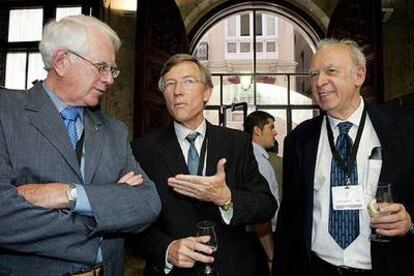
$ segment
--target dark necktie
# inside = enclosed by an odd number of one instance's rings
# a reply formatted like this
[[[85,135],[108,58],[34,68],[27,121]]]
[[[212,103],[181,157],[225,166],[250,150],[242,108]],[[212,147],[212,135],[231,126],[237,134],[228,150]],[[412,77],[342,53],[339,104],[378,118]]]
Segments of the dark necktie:
[[[76,119],[80,116],[79,113],[79,108],[73,107],[66,107],[61,113],[61,117],[63,118],[68,134],[72,147],[75,151],[76,147],[76,144],[78,140],[78,136],[76,130]]]
[[[188,134],[186,138],[190,145],[187,156],[187,166],[190,174],[195,175],[197,175],[198,171],[199,161],[199,155],[196,149],[195,145],[195,141],[199,134],[198,132],[193,132],[189,134]]]
[[[341,248],[345,249],[359,236],[359,210],[333,210],[332,197],[332,192],[331,190],[330,202],[329,225],[329,233],[331,235]],[[342,159],[347,163],[351,162],[351,155],[352,141],[348,134],[349,131],[352,126],[352,123],[348,122],[338,124],[340,134],[339,135],[335,146]],[[331,188],[335,186],[343,186],[346,184],[347,178],[345,173],[336,160],[332,157],[331,166]],[[352,185],[357,185],[358,183],[356,162],[352,168],[352,172],[349,177]]]

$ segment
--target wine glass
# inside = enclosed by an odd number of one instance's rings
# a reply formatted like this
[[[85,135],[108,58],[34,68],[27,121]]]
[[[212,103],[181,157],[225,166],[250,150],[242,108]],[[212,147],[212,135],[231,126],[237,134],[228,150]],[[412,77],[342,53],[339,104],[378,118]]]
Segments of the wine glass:
[[[198,223],[197,222],[196,228],[197,226],[197,236],[210,236],[210,239],[206,244],[211,247],[212,251],[213,249],[213,255],[217,250],[218,246],[216,233],[215,230],[215,223],[210,221],[202,221]],[[214,275],[214,270],[210,264],[206,264],[204,268],[202,276],[203,275]]]
[[[376,204],[381,203],[393,203],[391,189],[391,185],[392,184],[388,183],[379,182],[377,188],[376,195],[375,193],[375,198],[371,199],[371,200],[368,207],[369,213],[371,217],[376,216],[381,216],[388,215],[388,213],[381,212]],[[376,233],[372,233],[370,237],[371,241],[382,242],[387,242],[391,241],[391,237],[387,236],[384,236],[375,232]]]

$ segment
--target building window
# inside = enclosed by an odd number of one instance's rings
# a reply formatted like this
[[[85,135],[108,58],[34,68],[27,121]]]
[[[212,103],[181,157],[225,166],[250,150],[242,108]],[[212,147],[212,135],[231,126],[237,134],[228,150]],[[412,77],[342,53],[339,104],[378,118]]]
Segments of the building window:
[[[46,5],[44,1],[37,0],[33,1],[13,1],[6,4],[2,4],[2,10],[0,18],[0,30],[4,35],[5,39],[0,44],[0,69],[0,86],[4,86],[11,89],[27,89],[33,86],[33,82],[46,78],[46,72],[38,49],[38,45],[41,39],[44,24],[52,19],[60,20],[63,16],[83,14],[96,15],[99,5],[99,1],[95,0],[86,1],[76,0],[63,0],[59,2],[59,5],[50,3]]]
[[[304,60],[300,53],[308,53],[307,57],[311,56],[315,48],[315,44],[310,44],[311,39],[305,36],[309,33],[302,30],[280,14],[260,9],[251,9],[253,10],[234,13],[219,21],[207,30],[198,42],[194,52],[195,55],[203,43],[208,43],[210,49],[214,49],[203,62],[212,71],[214,88],[210,99],[205,108],[205,117],[213,123],[222,123],[225,117],[227,126],[242,126],[241,112],[231,113],[233,116],[225,116],[227,110],[244,103],[247,103],[247,114],[256,110],[262,110],[270,113],[275,117],[280,153],[282,155],[284,137],[301,122],[319,114],[319,110],[310,95],[309,80],[307,72],[308,60]],[[301,43],[295,43],[300,39]]]

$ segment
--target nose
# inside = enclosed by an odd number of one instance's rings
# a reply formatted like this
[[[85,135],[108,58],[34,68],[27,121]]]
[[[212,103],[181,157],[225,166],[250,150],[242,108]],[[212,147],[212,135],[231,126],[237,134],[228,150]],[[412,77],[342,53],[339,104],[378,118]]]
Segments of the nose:
[[[175,95],[179,95],[183,93],[183,85],[181,81],[177,81],[174,88],[174,93]]]
[[[327,81],[326,74],[324,72],[320,72],[317,77],[315,81],[317,83],[315,83],[318,88],[323,86],[325,85]]]
[[[105,72],[105,73],[101,75],[101,79],[108,85],[112,85],[114,82],[114,78],[111,72]]]

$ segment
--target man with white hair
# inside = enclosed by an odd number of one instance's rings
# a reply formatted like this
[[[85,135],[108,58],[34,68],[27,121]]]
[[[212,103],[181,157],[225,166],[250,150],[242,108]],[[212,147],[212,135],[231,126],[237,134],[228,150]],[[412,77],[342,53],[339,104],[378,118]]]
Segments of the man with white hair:
[[[412,220],[414,213],[414,171],[413,114],[409,111],[383,106],[368,105],[359,94],[366,75],[365,58],[361,50],[355,42],[348,40],[339,41],[331,39],[322,41],[310,64],[310,79],[313,97],[323,112],[320,116],[304,122],[295,128],[285,139],[284,157],[283,196],[277,224],[275,239],[276,249],[272,273],[278,276],[328,276],[351,275],[381,276],[390,275],[412,275],[414,268],[414,227]],[[369,203],[375,196],[379,182],[391,183],[393,203],[369,204],[374,206],[378,215],[370,217],[367,207]],[[371,235],[375,233],[382,235],[382,242],[374,240]]]
[[[45,26],[42,40],[39,46],[47,72],[47,78],[30,89],[21,91],[3,90],[0,94],[0,275],[123,275],[123,241],[119,233],[128,232],[140,232],[155,220],[160,211],[160,201],[153,182],[147,177],[132,155],[127,138],[127,130],[124,124],[106,116],[95,107],[119,74],[115,61],[115,53],[121,44],[117,35],[109,26],[93,17],[83,16],[69,16],[57,22],[50,22]]]

